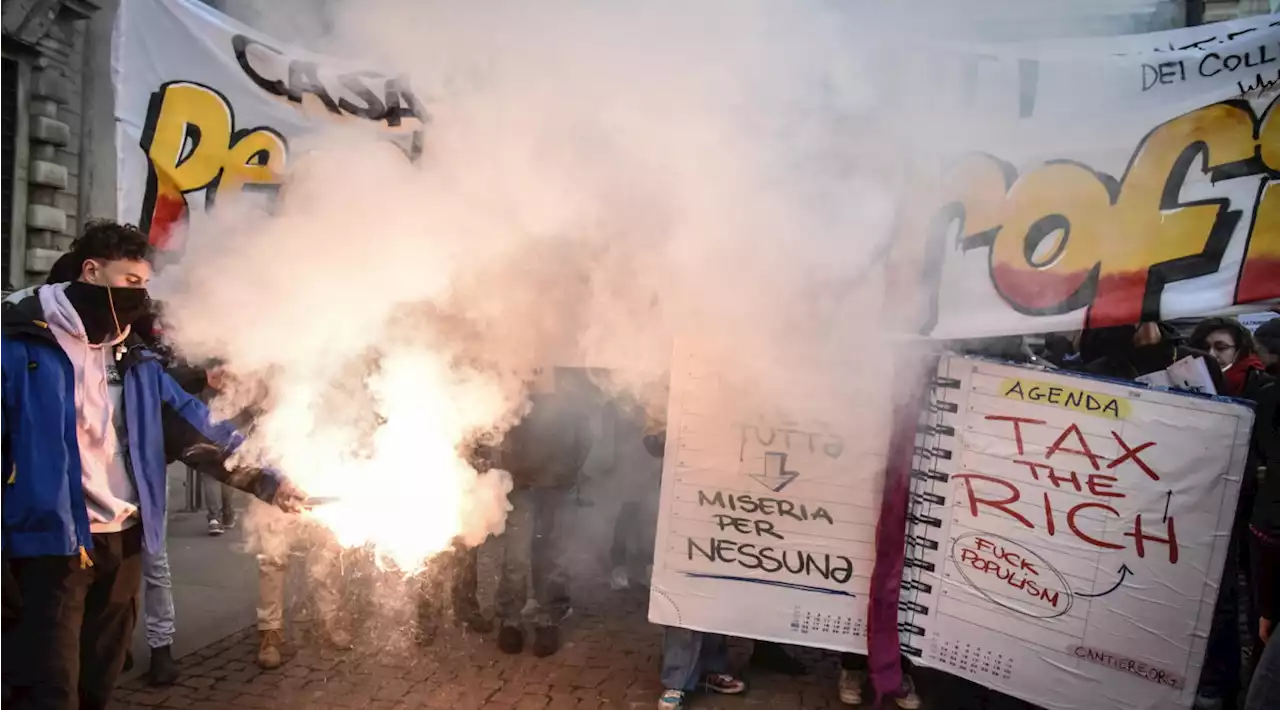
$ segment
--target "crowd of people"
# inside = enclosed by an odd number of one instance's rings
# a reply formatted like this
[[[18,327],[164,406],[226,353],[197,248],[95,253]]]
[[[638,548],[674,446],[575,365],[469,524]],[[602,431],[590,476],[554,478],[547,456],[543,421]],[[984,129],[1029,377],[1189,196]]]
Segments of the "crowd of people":
[[[228,377],[216,363],[179,364],[164,345],[147,292],[152,254],[145,235],[128,225],[93,222],[52,270],[46,284],[5,299],[3,360],[4,490],[4,702],[20,708],[105,708],[119,675],[131,665],[129,650],[141,596],[152,685],[172,684],[180,674],[173,657],[174,609],[166,542],[169,464],[180,460],[203,476],[209,535],[221,535],[243,521],[232,490],[244,491],[256,531],[246,536],[257,555],[259,579],[257,663],[268,670],[282,665],[288,560],[301,557],[318,637],[335,648],[351,647],[353,631],[344,625],[338,567],[348,554],[326,529],[302,515],[307,495],[278,471],[227,466],[260,408],[252,405],[228,421],[215,420],[207,405]],[[1269,643],[1280,608],[1280,475],[1266,475],[1280,458],[1276,411],[1280,404],[1280,317],[1251,332],[1232,318],[1207,318],[1185,337],[1169,324],[1150,323],[1047,336],[1033,349],[1024,338],[954,345],[959,349],[1112,378],[1137,379],[1188,357],[1202,358],[1216,394],[1247,400],[1256,407],[1254,436],[1197,695],[1197,707],[1231,709],[1242,695],[1249,710],[1280,706],[1280,643]],[[530,412],[496,444],[472,444],[463,452],[478,471],[497,466],[512,473],[514,487],[506,530],[493,544],[500,559],[494,618],[484,615],[478,596],[477,550],[460,545],[430,560],[414,580],[417,643],[431,645],[448,616],[475,634],[496,633],[496,645],[503,653],[551,656],[561,648],[563,623],[571,616],[571,581],[565,551],[578,483],[594,441],[583,397],[572,392],[533,390]],[[652,570],[654,529],[665,433],[661,418],[638,414],[620,417],[614,429],[620,447],[633,447],[631,481],[615,521],[609,583],[616,590],[647,582]],[[747,684],[729,668],[726,636],[680,628],[663,630],[660,709],[679,710],[692,692],[743,693]],[[860,705],[868,695],[866,656],[844,653],[836,692],[843,704]],[[779,644],[755,641],[750,662],[756,668],[802,676],[809,669]],[[920,707],[909,660],[902,656],[902,685],[890,696],[899,709]],[[1249,618],[1249,635],[1240,634],[1240,618]]]

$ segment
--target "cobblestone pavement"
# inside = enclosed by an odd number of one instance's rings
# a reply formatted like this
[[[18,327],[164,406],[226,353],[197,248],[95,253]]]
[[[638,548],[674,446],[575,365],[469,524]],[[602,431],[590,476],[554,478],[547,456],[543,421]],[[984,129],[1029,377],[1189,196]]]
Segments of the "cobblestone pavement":
[[[270,710],[363,708],[369,710],[428,708],[555,710],[606,708],[653,708],[662,689],[658,677],[661,629],[645,620],[647,597],[644,591],[613,592],[604,586],[579,591],[573,615],[566,623],[563,649],[548,659],[504,655],[497,650],[493,634],[475,635],[449,626],[431,647],[424,649],[401,644],[389,649],[364,633],[351,652],[326,649],[299,622],[291,630],[284,666],[274,671],[261,671],[255,664],[257,633],[249,628],[180,659],[184,678],[172,688],[151,689],[141,680],[128,681],[118,692],[114,710],[141,710],[154,707],[218,710],[229,708],[261,708]],[[694,709],[727,710],[746,708],[836,708],[837,655],[806,649],[797,652],[812,668],[811,675],[798,679],[744,669],[750,688],[742,697],[696,696],[689,705]],[[1027,706],[994,697],[969,684],[938,674],[916,671],[927,708],[994,710]],[[751,648],[748,641],[734,641],[732,658],[741,669]]]

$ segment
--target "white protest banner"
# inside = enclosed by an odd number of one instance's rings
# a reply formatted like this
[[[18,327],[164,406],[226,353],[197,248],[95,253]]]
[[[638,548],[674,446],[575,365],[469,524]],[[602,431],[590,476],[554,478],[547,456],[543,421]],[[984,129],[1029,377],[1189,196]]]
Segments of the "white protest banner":
[[[1280,106],[1280,17],[1271,16],[1139,36],[926,50],[900,82],[905,95],[913,87],[930,86],[929,101],[939,103],[936,147],[928,130],[918,137],[927,152],[948,152],[941,165],[925,168],[903,204],[895,261],[909,265],[900,278],[902,297],[915,293],[921,278],[933,288],[916,314],[920,331],[941,339],[1058,331],[1218,313],[1234,305],[1280,299]],[[960,136],[949,125],[965,126]]]
[[[909,549],[903,591],[902,648],[922,662],[1051,709],[1090,707],[1164,709],[1191,708],[1203,660],[1249,446],[1253,411],[1239,403],[952,356],[942,357],[914,462],[909,538],[918,541]]]
[[[727,380],[712,360],[682,339],[673,354],[665,456],[649,615],[654,623],[817,647],[865,652],[868,596],[890,421],[885,403],[893,400],[891,390],[865,391],[859,407],[849,409],[846,421],[800,421],[786,412],[807,398],[803,384],[795,385],[793,400],[762,411],[745,411],[739,385]]]
[[[1137,381],[1150,386],[1179,389],[1197,393],[1213,395],[1218,394],[1204,356],[1190,355],[1177,361],[1164,370],[1159,370],[1137,377]]]
[[[402,147],[410,158],[421,149],[424,112],[402,78],[334,59],[318,56],[267,37],[195,0],[121,0],[114,29],[112,61],[116,119],[118,219],[139,225],[158,247],[168,247],[169,230],[182,219],[197,219],[219,198],[236,192],[275,196],[289,161],[290,140],[342,120],[351,126],[363,122]]]
[[[1280,20],[1273,16],[1145,35],[989,46],[942,46],[902,54],[898,67],[921,76],[898,81],[905,87],[927,86],[939,120],[964,123],[969,153],[948,161],[944,176],[923,177],[904,199],[904,218],[894,241],[900,262],[915,265],[903,294],[918,292],[920,263],[931,290],[914,327],[940,338],[1037,332],[1209,314],[1242,304],[1280,298],[1280,190],[1274,177],[1280,163],[1276,98],[1280,93]],[[193,0],[122,0],[114,38],[113,73],[116,92],[118,218],[140,225],[161,246],[177,221],[199,217],[221,194],[274,193],[289,162],[290,140],[337,121],[385,130],[412,157],[421,152],[423,109],[402,77],[307,52],[269,38]],[[938,77],[940,66],[958,75]]]

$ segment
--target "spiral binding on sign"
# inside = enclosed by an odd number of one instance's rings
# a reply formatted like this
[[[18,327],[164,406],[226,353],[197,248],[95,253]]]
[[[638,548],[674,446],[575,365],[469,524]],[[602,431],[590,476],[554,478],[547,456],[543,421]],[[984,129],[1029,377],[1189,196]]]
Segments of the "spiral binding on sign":
[[[899,604],[899,627],[902,653],[918,658],[924,652],[916,637],[924,637],[930,608],[920,600],[920,596],[932,594],[932,585],[919,579],[920,573],[937,573],[936,564],[927,558],[927,553],[935,553],[941,548],[937,536],[947,504],[946,492],[950,474],[937,470],[937,462],[952,460],[951,439],[957,435],[953,421],[959,412],[958,403],[946,400],[948,393],[961,387],[961,380],[940,375],[934,378],[928,391],[928,403],[922,410],[912,459],[903,583]]]

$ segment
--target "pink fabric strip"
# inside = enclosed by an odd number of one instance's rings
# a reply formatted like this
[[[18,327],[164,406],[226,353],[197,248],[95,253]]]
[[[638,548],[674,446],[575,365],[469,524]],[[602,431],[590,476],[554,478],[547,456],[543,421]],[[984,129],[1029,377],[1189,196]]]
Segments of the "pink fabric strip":
[[[912,383],[907,397],[895,408],[895,424],[887,459],[885,484],[876,536],[876,559],[872,570],[868,619],[868,655],[870,676],[878,701],[885,695],[896,692],[901,684],[900,642],[898,629],[899,601],[904,565],[911,462],[913,456],[920,404],[929,371],[910,367],[902,375]]]

